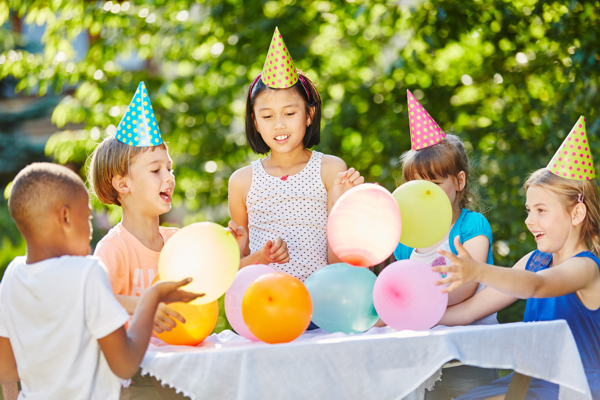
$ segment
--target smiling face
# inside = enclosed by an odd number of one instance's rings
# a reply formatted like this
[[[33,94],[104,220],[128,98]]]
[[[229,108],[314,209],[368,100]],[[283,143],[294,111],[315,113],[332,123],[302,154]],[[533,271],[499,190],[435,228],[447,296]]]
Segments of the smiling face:
[[[304,99],[293,90],[289,89],[283,89],[277,90],[267,89],[257,97],[254,103],[254,121],[255,127],[271,150],[280,153],[287,153],[300,147],[303,149],[303,140],[306,132],[306,128],[311,122],[310,115],[307,114]]]
[[[117,177],[113,183],[121,195],[121,202],[124,207],[134,207],[142,213],[151,216],[159,216],[171,210],[171,200],[175,184],[175,180],[172,169],[172,161],[166,149],[162,147],[157,147],[152,150],[146,151],[138,155],[133,159],[130,169],[128,178]]]
[[[546,253],[555,253],[561,249],[566,242],[573,227],[572,216],[560,201],[558,196],[551,191],[539,186],[531,186],[527,191],[527,198],[525,206],[528,212],[528,216],[525,222],[527,227],[534,236],[539,250]]]

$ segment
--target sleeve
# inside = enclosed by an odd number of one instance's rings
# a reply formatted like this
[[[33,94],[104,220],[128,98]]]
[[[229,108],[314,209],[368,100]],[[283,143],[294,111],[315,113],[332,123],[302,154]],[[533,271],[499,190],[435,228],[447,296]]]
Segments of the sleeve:
[[[394,252],[394,256],[397,261],[409,259],[412,253],[413,249],[400,243],[399,243],[395,251]]]
[[[97,245],[94,252],[94,255],[100,258],[108,271],[109,280],[114,294],[123,295],[129,295],[128,291],[129,287],[129,270],[125,249],[113,240],[101,240]]]
[[[118,329],[128,321],[130,316],[117,300],[111,289],[110,283],[106,268],[101,262],[94,260],[86,277],[85,282],[84,300],[85,302],[86,324],[92,336],[97,339],[105,337]]]
[[[8,329],[6,323],[3,308],[4,301],[1,301],[3,292],[3,285],[1,280],[0,282],[0,337],[7,337],[8,339]]]
[[[462,221],[457,233],[460,235],[460,243],[462,244],[471,239],[482,235],[487,237],[489,241],[488,255],[486,260],[488,264],[493,264],[493,260],[492,247],[493,239],[491,226],[486,218],[482,214],[475,212],[467,211]],[[450,233],[449,244],[451,252],[457,255],[457,251],[454,245],[455,228]]]

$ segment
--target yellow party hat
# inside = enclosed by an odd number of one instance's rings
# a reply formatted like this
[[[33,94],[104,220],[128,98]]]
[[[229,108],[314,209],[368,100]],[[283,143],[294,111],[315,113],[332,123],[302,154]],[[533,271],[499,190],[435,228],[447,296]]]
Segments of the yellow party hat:
[[[277,27],[276,27],[263,69],[261,77],[264,84],[271,88],[277,88],[279,89],[291,87],[298,81],[298,73],[281,35]]]
[[[596,177],[593,160],[586,130],[585,118],[581,116],[552,159],[546,168],[555,175],[574,180],[589,180]]]

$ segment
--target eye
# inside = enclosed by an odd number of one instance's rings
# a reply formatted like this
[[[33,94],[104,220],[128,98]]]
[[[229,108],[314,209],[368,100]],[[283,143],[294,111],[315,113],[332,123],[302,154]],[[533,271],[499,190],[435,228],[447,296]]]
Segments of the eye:
[[[157,169],[155,170],[150,171],[153,173],[158,173],[160,169]]]
[[[296,114],[296,113],[297,112],[292,112],[285,115],[292,116]]]
[[[271,118],[271,116],[269,115],[267,116],[263,116],[260,118],[267,119]]]

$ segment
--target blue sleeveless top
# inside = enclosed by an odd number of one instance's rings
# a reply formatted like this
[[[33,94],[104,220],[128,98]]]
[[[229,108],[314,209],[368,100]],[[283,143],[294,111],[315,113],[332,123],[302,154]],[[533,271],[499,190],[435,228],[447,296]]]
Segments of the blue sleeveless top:
[[[523,322],[565,320],[568,324],[576,342],[592,394],[594,399],[600,399],[600,308],[596,310],[590,310],[583,305],[575,293],[571,293],[563,296],[550,298],[531,298],[527,300]],[[536,250],[528,260],[526,270],[536,272],[549,268],[553,255]],[[600,268],[600,260],[592,252],[586,251],[574,256],[591,258]]]
[[[448,239],[450,249],[456,256],[457,252],[454,243],[454,237],[459,236],[461,244],[477,236],[484,235],[489,239],[489,248],[486,263],[493,265],[492,244],[493,240],[491,227],[488,221],[482,214],[465,209],[462,209],[461,213],[451,230]],[[409,259],[414,249],[400,243],[394,252],[395,260],[401,260]]]

